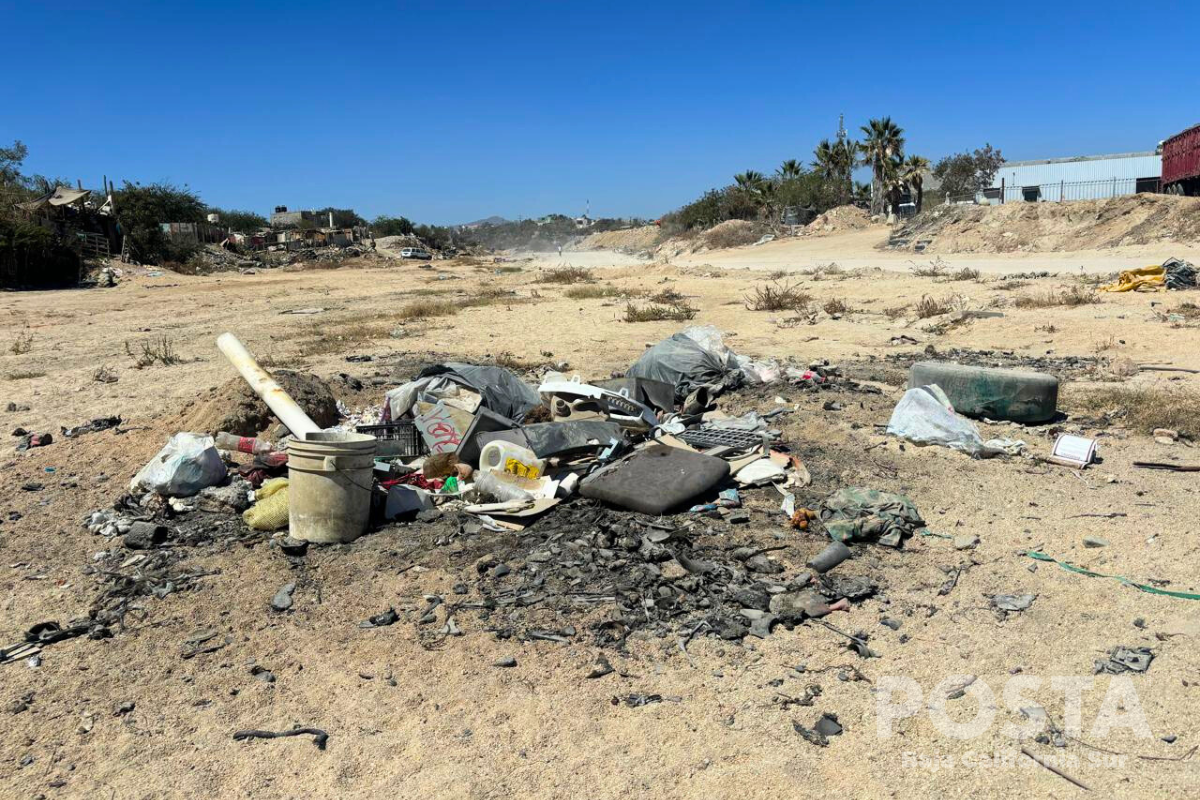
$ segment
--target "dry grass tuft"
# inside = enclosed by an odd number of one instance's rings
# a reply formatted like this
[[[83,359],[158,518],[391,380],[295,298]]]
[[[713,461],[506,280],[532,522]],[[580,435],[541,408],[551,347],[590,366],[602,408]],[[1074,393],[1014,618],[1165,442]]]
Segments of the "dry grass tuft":
[[[684,321],[693,319],[697,313],[697,309],[684,305],[667,305],[651,304],[640,307],[631,302],[626,305],[625,316],[625,322],[676,321]]]
[[[125,344],[125,351],[128,356],[133,359],[135,368],[142,369],[158,363],[164,366],[168,366],[183,363],[183,359],[176,352],[172,341],[165,335],[158,338],[140,342],[136,350],[127,340]]]
[[[800,290],[796,284],[790,283],[773,282],[756,288],[751,293],[745,296],[744,303],[748,310],[757,311],[803,311],[807,310],[812,300],[812,296]]]
[[[922,277],[941,278],[946,277],[948,270],[948,266],[945,261],[939,257],[935,257],[928,265],[918,265],[914,264],[910,269],[914,276]]]
[[[915,312],[918,319],[923,319],[948,313],[954,309],[954,300],[951,298],[935,299],[928,295],[924,295],[921,299],[915,306]]]
[[[621,296],[625,293],[616,287],[605,284],[593,285],[572,286],[564,291],[564,297],[577,300],[612,298]]]
[[[1075,307],[1092,304],[1097,304],[1101,302],[1099,294],[1092,288],[1081,286],[1074,286],[1060,291],[1050,290],[1044,293],[1036,295],[1026,295],[1018,297],[1014,300],[1014,305],[1020,309],[1055,307],[1060,306]]]
[[[851,310],[849,305],[841,298],[831,298],[824,303],[822,308],[826,313],[830,315],[847,313]]]
[[[569,266],[560,268],[551,269],[543,273],[535,281],[539,283],[548,283],[569,285],[579,283],[590,283],[595,281],[594,274],[591,269]]]
[[[1097,387],[1088,387],[1067,383],[1063,388],[1062,406],[1072,412],[1095,415],[1106,415],[1115,420],[1121,420],[1132,430],[1148,434],[1157,428],[1167,428],[1192,436],[1200,434],[1200,392],[1191,389],[1158,385],[1141,386],[1126,384]]]
[[[981,279],[981,274],[979,270],[967,267],[965,267],[955,272],[951,273],[947,276],[947,280],[952,281],[977,281]]]

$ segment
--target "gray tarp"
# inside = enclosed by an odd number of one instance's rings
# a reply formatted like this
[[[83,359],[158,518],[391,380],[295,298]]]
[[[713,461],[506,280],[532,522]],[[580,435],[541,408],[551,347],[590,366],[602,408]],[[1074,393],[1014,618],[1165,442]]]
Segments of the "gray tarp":
[[[473,365],[448,361],[444,364],[429,366],[421,371],[417,378],[442,375],[481,394],[483,407],[517,422],[521,422],[528,411],[541,404],[541,397],[534,388],[520,380],[514,373],[502,367]]]
[[[648,349],[627,371],[626,376],[634,378],[646,378],[674,385],[676,398],[681,401],[701,386],[720,386],[714,394],[725,388],[735,388],[744,380],[741,371],[726,359],[707,349],[684,333],[677,333]]]

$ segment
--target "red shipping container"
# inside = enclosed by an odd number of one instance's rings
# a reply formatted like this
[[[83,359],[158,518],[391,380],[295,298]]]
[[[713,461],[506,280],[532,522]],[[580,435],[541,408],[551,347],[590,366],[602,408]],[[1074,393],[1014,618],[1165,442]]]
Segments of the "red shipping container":
[[[1200,179],[1200,125],[1196,125],[1165,140],[1162,147],[1162,183],[1165,188],[1172,184],[1187,180]]]

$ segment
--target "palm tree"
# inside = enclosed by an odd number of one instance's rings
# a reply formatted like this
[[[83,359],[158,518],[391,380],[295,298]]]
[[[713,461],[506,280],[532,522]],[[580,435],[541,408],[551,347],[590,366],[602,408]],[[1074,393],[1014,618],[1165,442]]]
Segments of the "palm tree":
[[[753,170],[747,170],[746,172],[735,175],[734,178],[736,184],[740,189],[751,192],[756,192],[766,179],[763,174]]]
[[[852,172],[857,163],[859,147],[857,143],[846,139],[840,139],[831,143],[828,139],[824,139],[818,145],[814,152],[813,166],[824,180],[836,183],[839,203],[844,204],[849,202],[852,192]]]
[[[871,119],[867,125],[860,127],[866,137],[860,148],[866,162],[871,165],[873,172],[873,189],[871,209],[873,214],[882,213],[884,202],[885,180],[885,172],[888,162],[894,157],[899,157],[902,153],[904,143],[903,130],[894,123],[889,116],[881,119]]]
[[[901,171],[902,178],[915,194],[916,213],[920,213],[923,205],[923,179],[930,166],[929,160],[923,157],[911,154],[903,163]]]
[[[782,163],[775,173],[778,177],[785,180],[799,178],[803,174],[804,168],[801,162],[795,159],[788,159]]]
[[[814,158],[812,165],[823,180],[834,180],[841,177],[838,160],[838,146],[827,139],[822,139],[814,150]]]

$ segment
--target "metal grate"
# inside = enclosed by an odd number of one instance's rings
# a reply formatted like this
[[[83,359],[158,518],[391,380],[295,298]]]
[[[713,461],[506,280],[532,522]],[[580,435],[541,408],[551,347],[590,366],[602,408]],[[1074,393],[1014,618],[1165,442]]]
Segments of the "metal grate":
[[[752,448],[761,445],[764,435],[770,437],[766,432],[721,429],[704,427],[696,429],[690,429],[679,434],[679,438],[691,446],[700,449],[727,446],[742,449]]]

